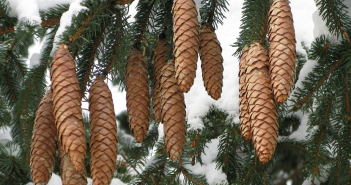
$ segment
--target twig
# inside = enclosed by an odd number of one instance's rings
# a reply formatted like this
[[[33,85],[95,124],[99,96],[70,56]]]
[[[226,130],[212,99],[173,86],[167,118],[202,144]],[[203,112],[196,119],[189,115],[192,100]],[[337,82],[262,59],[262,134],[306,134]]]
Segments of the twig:
[[[316,163],[315,174],[318,174],[319,173],[319,169],[318,165],[319,161],[319,155],[320,145],[324,134],[326,130],[326,126],[328,119],[330,109],[333,97],[333,94],[330,98],[330,100],[327,108],[325,117],[325,121],[323,125],[323,129],[321,135],[320,135],[318,143]]]
[[[342,59],[338,59],[340,60],[334,64],[330,71],[328,71],[324,77],[320,80],[316,86],[311,89],[310,90],[308,94],[299,102],[297,102],[295,108],[294,106],[293,111],[297,111],[307,100],[320,86],[329,76],[338,66],[342,61]]]

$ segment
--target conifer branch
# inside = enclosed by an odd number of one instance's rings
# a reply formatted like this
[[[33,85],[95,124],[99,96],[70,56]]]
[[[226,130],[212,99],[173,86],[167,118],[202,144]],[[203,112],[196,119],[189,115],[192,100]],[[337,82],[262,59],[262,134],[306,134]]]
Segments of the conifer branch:
[[[266,185],[266,182],[264,173],[263,169],[261,169],[263,181],[264,181],[264,185]]]
[[[116,39],[115,45],[113,49],[113,53],[114,55],[110,61],[109,60],[109,65],[107,66],[103,72],[104,75],[107,76],[109,72],[115,63],[115,62],[117,58],[117,52],[120,46],[121,36],[122,38],[122,34],[121,32],[118,36],[118,39]],[[118,20],[117,23],[118,27],[122,29],[122,15],[120,10],[118,8],[116,11],[116,15]]]
[[[0,34],[4,34],[10,32],[14,32],[15,31],[13,26],[8,27],[6,26],[1,26],[0,29]]]
[[[134,45],[134,49],[135,48],[139,50],[140,49],[142,40],[144,36],[145,30],[149,20],[149,17],[151,13],[152,8],[155,2],[156,1],[151,1],[153,2],[149,3],[147,7],[145,17],[144,15],[143,20],[138,20],[141,21],[142,21],[141,30],[139,30],[140,32]],[[139,1],[139,3],[144,3],[146,2]]]
[[[42,25],[42,27],[46,27],[53,26],[57,24],[61,24],[60,23],[61,16],[59,17],[57,17],[46,20],[42,19],[41,27]]]
[[[172,178],[168,184],[168,185],[172,185],[171,184],[174,180],[178,174],[179,173],[181,172],[181,168],[178,168],[176,172],[173,176]]]
[[[251,173],[253,169],[254,171],[256,168],[256,163],[249,171],[246,175],[244,181],[242,181],[242,185],[246,183],[245,182]],[[255,158],[256,158],[256,157],[255,156]]]
[[[96,38],[91,51],[88,62],[88,67],[85,74],[84,75],[83,79],[83,83],[81,91],[82,95],[82,98],[86,90],[86,86],[88,81],[89,81],[90,73],[91,73],[97,51],[99,45],[102,37],[103,36],[104,28],[104,23],[101,23],[101,29],[99,33],[97,33],[98,36]]]
[[[11,95],[15,103],[17,102],[17,98],[15,94],[14,95],[14,91],[11,84],[10,79],[8,72],[8,70],[5,70],[5,73],[7,78],[8,86],[10,89]]]
[[[30,150],[31,152],[30,147],[31,147],[30,144],[29,134],[28,121],[28,116],[26,115],[25,123],[26,133],[26,149],[27,147],[26,154],[26,164],[28,167],[30,160]]]
[[[351,44],[350,40],[342,25],[341,26],[340,18],[339,20],[338,16],[334,10],[332,8],[334,18],[335,18],[337,25],[338,29],[340,30],[341,34],[343,34],[350,44]],[[335,7],[334,6],[331,0],[328,0],[329,3],[331,7]]]
[[[343,60],[341,59],[339,59],[338,62],[336,62],[330,70],[330,71],[327,72],[325,76],[321,79],[320,80],[308,93],[301,101],[296,103],[296,105],[293,109],[293,111],[297,111],[299,108],[303,106],[303,105],[307,100],[321,85],[329,76],[339,65]]]
[[[346,91],[346,110],[347,114],[346,116],[347,120],[350,120],[350,111],[349,96],[349,92],[348,79],[348,75],[347,70],[348,72],[347,68],[345,71],[346,71],[345,77],[346,89],[345,87]]]
[[[316,163],[315,174],[318,174],[319,172],[319,154],[321,142],[324,134],[326,130],[326,127],[328,120],[330,109],[334,95],[333,94],[330,98],[329,103],[326,110],[325,120],[322,128],[323,129],[320,135],[318,142],[316,158]]]
[[[98,9],[94,11],[90,10],[86,19],[80,23],[80,26],[74,34],[69,36],[69,37],[71,40],[69,44],[67,45],[73,45],[77,39],[81,36],[82,32],[86,29],[88,25],[91,21],[94,16],[99,12],[115,4],[108,1],[107,1],[98,8]]]
[[[211,10],[209,15],[208,22],[206,22],[210,25],[212,25],[214,20],[213,20],[215,12],[216,6],[216,4],[217,0],[211,0],[212,2]]]

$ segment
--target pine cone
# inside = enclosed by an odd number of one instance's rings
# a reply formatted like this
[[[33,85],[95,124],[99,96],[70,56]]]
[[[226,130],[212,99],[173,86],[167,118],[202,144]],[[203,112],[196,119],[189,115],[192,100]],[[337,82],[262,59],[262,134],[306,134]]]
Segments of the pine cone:
[[[156,44],[155,50],[154,65],[153,69],[154,71],[154,84],[153,103],[153,108],[155,112],[155,120],[156,122],[160,122],[162,121],[161,114],[161,93],[160,84],[162,73],[161,75],[162,67],[163,67],[165,63],[167,58],[168,46],[169,45],[165,40],[161,39]]]
[[[223,59],[221,53],[222,53],[222,49],[213,28],[207,25],[202,25],[200,29],[200,53],[202,72],[203,79],[206,90],[213,99],[218,100],[221,96],[222,88],[223,84],[222,79],[223,81]]]
[[[251,45],[246,57],[247,63],[246,77],[247,89],[247,96],[248,100],[251,123],[251,128],[252,138],[255,148],[257,154],[262,164],[267,163],[272,157],[274,153],[276,147],[278,135],[278,129],[279,125],[277,119],[278,114],[277,113],[276,106],[274,102],[270,84],[269,71],[269,58],[264,47],[258,43]]]
[[[173,61],[166,63],[162,69],[161,88],[162,115],[164,126],[165,141],[168,154],[173,161],[177,161],[180,157],[183,151],[185,142],[186,127],[185,116],[186,116],[185,107],[184,97],[183,93],[179,87],[175,78],[175,72],[174,65]]]
[[[133,49],[130,54],[126,68],[126,87],[127,105],[127,109],[128,119],[130,126],[130,128],[136,139],[136,141],[140,143],[145,138],[149,125],[149,89],[148,80],[147,65],[145,61],[144,57],[140,51]]]
[[[81,96],[75,69],[75,64],[71,55],[66,45],[62,44],[59,48],[54,57],[51,66],[51,75],[53,99],[55,122],[58,133],[58,140],[61,142],[64,149],[71,159],[77,171],[81,171],[84,166],[84,161],[86,149],[85,133],[82,121]]]
[[[248,140],[252,138],[251,131],[251,125],[249,107],[247,99],[247,85],[245,81],[246,77],[247,61],[246,59],[247,55],[247,48],[243,48],[242,55],[240,59],[239,70],[239,80],[240,78],[239,85],[239,108],[240,114],[239,116],[242,135],[245,140]]]
[[[188,92],[193,84],[196,74],[197,62],[198,58],[199,40],[199,36],[197,12],[194,0],[174,0],[172,11],[173,17],[173,28],[174,34],[173,38],[174,46],[173,51],[175,64],[176,76],[177,82],[180,88],[184,92]]]
[[[87,176],[85,168],[83,167],[81,170],[77,171],[74,166],[71,160],[59,142],[58,144],[58,148],[60,160],[60,173],[63,185],[86,185],[87,183]]]
[[[56,134],[56,127],[54,123],[55,119],[53,115],[53,108],[52,95],[51,90],[48,90],[43,98],[40,103],[37,111],[33,131],[31,147],[31,157],[30,162],[31,174],[34,185],[47,184],[51,177],[54,167],[56,148],[57,135]]]
[[[270,46],[270,50],[269,54],[270,58],[270,66],[271,82],[273,90],[274,98],[278,103],[283,104],[287,99],[293,87],[294,83],[295,73],[296,45],[295,36],[291,11],[288,0],[274,0],[272,3],[271,8],[269,12],[269,30],[268,30]]]
[[[93,82],[93,83],[89,92],[89,107],[91,123],[90,133],[91,133],[90,141],[91,165],[91,177],[93,181],[93,184],[99,184],[106,185],[110,184],[113,177],[116,166],[117,152],[118,143],[117,132],[117,128],[113,102],[111,93],[106,83],[99,77]]]

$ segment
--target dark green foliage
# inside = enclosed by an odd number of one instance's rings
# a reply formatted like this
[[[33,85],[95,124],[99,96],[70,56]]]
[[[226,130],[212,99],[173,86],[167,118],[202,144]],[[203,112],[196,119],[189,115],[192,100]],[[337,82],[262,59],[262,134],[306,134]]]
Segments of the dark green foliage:
[[[200,9],[200,11],[199,13],[201,17],[201,24],[207,24],[212,25],[212,27],[216,29],[218,28],[218,24],[222,25],[223,24],[222,20],[225,18],[224,14],[226,11],[230,11],[226,8],[229,4],[227,0],[202,0],[201,3],[203,5]]]
[[[27,183],[30,179],[30,170],[28,165],[24,164],[23,165],[23,160],[21,160],[19,153],[18,153],[20,149],[14,142],[9,142],[4,145],[0,143],[0,184],[15,184],[22,185],[27,184]]]
[[[269,1],[265,0],[245,0],[244,2],[241,21],[242,21],[240,35],[236,42],[235,42],[233,46],[238,47],[237,52],[236,50],[235,55],[240,56],[243,48],[248,47],[255,42],[258,41],[266,46],[268,41],[266,39],[267,31],[268,11],[270,7]]]

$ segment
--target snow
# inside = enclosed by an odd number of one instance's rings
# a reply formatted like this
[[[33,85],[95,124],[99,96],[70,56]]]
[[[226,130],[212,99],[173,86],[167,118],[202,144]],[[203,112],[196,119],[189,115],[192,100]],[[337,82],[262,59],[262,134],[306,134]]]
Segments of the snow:
[[[80,3],[84,0],[74,0],[74,1],[70,3],[70,6],[68,11],[62,14],[60,21],[60,25],[56,33],[54,41],[54,45],[51,54],[52,57],[54,55],[59,46],[58,43],[60,42],[62,33],[66,30],[66,27],[70,26],[72,22],[72,17],[78,15],[79,12],[83,10],[87,10],[87,8],[83,6],[80,5]]]
[[[28,21],[33,24],[36,25],[40,24],[41,22],[41,18],[39,12],[38,4],[37,4],[36,0],[9,0],[10,8],[11,6],[10,16],[13,16],[18,18],[19,22],[24,22]]]

